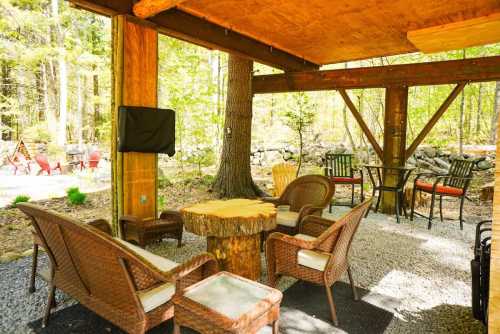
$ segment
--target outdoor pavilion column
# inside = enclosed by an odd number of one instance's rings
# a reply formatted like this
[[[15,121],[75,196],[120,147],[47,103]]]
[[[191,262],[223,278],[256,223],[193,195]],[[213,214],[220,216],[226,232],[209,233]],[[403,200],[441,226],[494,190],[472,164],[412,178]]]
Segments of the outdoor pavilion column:
[[[157,192],[157,155],[152,153],[121,153],[117,151],[119,114],[118,107],[123,105],[130,106],[157,107],[158,50],[158,33],[151,25],[127,15],[117,15],[112,18],[112,90],[112,192],[113,226],[116,234],[118,217],[123,214],[134,215],[143,219],[156,218]]]
[[[405,165],[406,157],[405,151],[406,147],[407,121],[408,86],[390,86],[386,88],[385,106],[384,127],[383,160],[383,165],[387,167],[400,167]],[[381,202],[381,211],[385,213],[391,214],[395,213],[395,193],[391,192],[383,192]],[[384,185],[389,186],[395,186],[398,181],[397,173],[393,171],[387,173],[384,179]]]
[[[495,178],[495,182],[493,202],[493,217],[492,232],[490,270],[490,283],[489,294],[488,317],[488,329],[489,333],[500,333],[500,117],[496,129],[496,157]]]

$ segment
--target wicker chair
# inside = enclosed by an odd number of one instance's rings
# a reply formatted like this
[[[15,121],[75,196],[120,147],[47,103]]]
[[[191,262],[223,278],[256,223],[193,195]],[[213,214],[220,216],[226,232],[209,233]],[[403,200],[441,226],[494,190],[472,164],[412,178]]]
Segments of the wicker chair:
[[[288,163],[282,163],[272,166],[272,173],[274,188],[274,196],[279,197],[283,193],[286,188],[297,176],[297,168],[295,165]]]
[[[428,219],[428,229],[431,229],[432,225],[433,215],[436,196],[439,196],[439,200],[440,220],[443,221],[442,204],[442,198],[446,196],[460,198],[460,211],[459,215],[460,229],[463,230],[463,208],[466,195],[472,177],[473,169],[475,162],[461,159],[455,159],[451,165],[448,174],[445,175],[432,173],[424,173],[418,174],[414,181],[410,219],[412,221],[415,214]],[[431,200],[429,216],[426,216],[415,211],[415,200],[417,191],[425,192],[432,195]],[[432,183],[421,180],[425,178],[430,179],[434,179]]]
[[[314,215],[321,216],[322,212],[330,202],[334,193],[334,187],[327,177],[320,175],[306,175],[296,179],[289,184],[279,198],[272,198],[268,197],[261,200],[272,203],[278,208],[277,219],[278,226],[277,231],[287,234],[293,234],[297,233],[297,224],[302,218],[308,215]]]
[[[332,221],[316,216],[306,216],[299,225],[299,234],[291,236],[280,233],[272,233],[267,240],[266,247],[266,254],[269,282],[270,287],[275,287],[280,276],[288,276],[325,286],[328,300],[330,307],[332,320],[337,327],[338,323],[331,289],[334,283],[347,271],[355,300],[358,300],[357,292],[353,281],[348,259],[348,254],[353,237],[361,221],[371,204],[371,198],[357,206],[337,221]]]
[[[127,215],[120,217],[119,222],[122,238],[127,241],[135,243],[143,248],[150,243],[160,240],[166,237],[177,239],[177,245],[179,248],[182,244],[183,226],[183,221],[179,212],[171,210],[166,210],[161,213],[159,219],[142,220],[132,215]]]
[[[216,260],[210,254],[202,254],[181,265],[146,251],[123,240],[114,238],[98,229],[81,223],[73,219],[28,203],[22,203],[17,206],[32,219],[32,223],[49,258],[50,264],[50,275],[48,301],[42,324],[47,325],[54,299],[54,293],[56,287],[77,300],[82,304],[128,333],[144,333],[149,329],[173,317],[174,310],[171,299],[176,289],[182,289],[218,271]]]

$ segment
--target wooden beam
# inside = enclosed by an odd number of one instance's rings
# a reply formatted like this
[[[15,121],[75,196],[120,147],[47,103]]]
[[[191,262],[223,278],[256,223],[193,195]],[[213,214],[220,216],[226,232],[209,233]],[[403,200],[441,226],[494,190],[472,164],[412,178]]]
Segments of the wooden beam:
[[[253,94],[324,90],[374,88],[403,85],[408,86],[450,84],[465,81],[473,82],[496,81],[500,80],[500,56],[489,57],[411,64],[394,65],[349,69],[300,72],[280,74],[253,76]]]
[[[187,0],[141,0],[135,4],[133,8],[133,11],[136,16],[142,19],[145,19],[156,15],[163,11],[170,9]]]
[[[439,52],[452,50],[456,50],[474,46],[478,46],[500,42],[500,13],[493,13],[493,14],[462,21],[455,22],[421,29],[407,32],[407,38],[421,51],[427,53]]]
[[[150,18],[148,22],[155,24],[157,29],[160,33],[211,49],[217,49],[256,61],[286,71],[294,71],[317,70],[319,65],[306,60],[254,39],[174,8]],[[105,15],[110,16],[124,14],[133,15],[133,0],[67,0],[77,7]]]
[[[364,121],[362,116],[359,112],[350,98],[347,92],[343,89],[339,89],[339,92],[348,107],[370,143],[381,161],[383,158],[383,152],[375,137],[373,135],[367,125]]]
[[[446,111],[459,94],[462,92],[467,83],[468,82],[462,82],[457,84],[450,94],[443,103],[434,114],[418,135],[414,140],[410,146],[406,151],[406,160],[414,153],[416,149],[421,143]]]

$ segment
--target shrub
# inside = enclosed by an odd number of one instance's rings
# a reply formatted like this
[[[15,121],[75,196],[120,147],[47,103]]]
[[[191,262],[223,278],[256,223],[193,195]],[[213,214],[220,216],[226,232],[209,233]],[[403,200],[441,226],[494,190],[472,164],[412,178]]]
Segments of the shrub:
[[[78,193],[80,192],[78,187],[71,187],[67,189],[66,192],[68,196],[73,193]]]
[[[209,187],[212,185],[215,179],[215,176],[211,175],[205,175],[201,177],[201,183],[206,186]]]
[[[73,205],[80,205],[85,203],[86,199],[86,194],[81,192],[80,191],[78,187],[72,187],[68,189],[67,190],[68,201]]]
[[[12,203],[12,206],[15,207],[19,203],[27,202],[31,199],[30,196],[26,195],[20,195],[16,196]]]

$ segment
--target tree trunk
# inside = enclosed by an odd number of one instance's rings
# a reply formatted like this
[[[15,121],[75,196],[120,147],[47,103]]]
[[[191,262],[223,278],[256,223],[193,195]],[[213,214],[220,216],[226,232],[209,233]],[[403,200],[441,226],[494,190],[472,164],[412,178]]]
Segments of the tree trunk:
[[[464,134],[464,124],[465,104],[465,89],[464,89],[461,94],[460,112],[459,125],[459,152],[461,156],[463,154]],[[466,51],[464,48],[462,54],[463,55],[463,59],[467,58],[466,57]]]
[[[99,128],[101,124],[100,102],[99,89],[99,79],[98,75],[94,73],[92,77],[93,82],[94,108],[93,122],[93,126],[90,137],[91,137],[92,141],[98,142],[98,138],[100,137]],[[94,67],[94,71],[96,71],[95,65]]]
[[[1,135],[0,139],[7,140],[13,140],[12,132],[13,134],[13,117],[6,106],[9,102],[8,100],[12,94],[13,88],[13,83],[11,79],[10,71],[10,65],[6,61],[2,61],[1,70],[2,80],[1,84],[0,99],[0,103],[5,105],[0,109],[0,127]]]
[[[490,137],[490,141],[492,145],[496,144],[496,131],[498,124],[498,120],[500,112],[500,81],[496,81],[496,85],[494,97],[494,111],[491,123]]]
[[[478,92],[477,110],[476,117],[476,125],[475,129],[476,141],[479,137],[481,128],[482,105],[483,85],[483,83],[479,83]]]
[[[58,63],[59,85],[59,125],[57,133],[57,145],[62,146],[66,145],[67,130],[66,132],[67,120],[68,81],[67,72],[67,65],[65,57],[64,38],[60,23],[61,25],[59,14],[59,0],[51,0],[52,16],[54,20],[54,24],[58,53]]]
[[[233,198],[238,197],[254,197],[261,194],[261,192],[252,180],[250,164],[251,135],[252,119],[252,96],[251,81],[253,66],[253,62],[249,60],[232,55],[229,55],[228,70],[228,86],[225,117],[223,143],[219,169],[213,185],[214,191],[218,192],[221,197]]]
[[[82,74],[78,73],[77,76],[77,108],[75,118],[75,137],[76,137],[79,149],[82,149],[83,145],[83,121],[84,99],[85,82],[86,81],[82,82]]]

